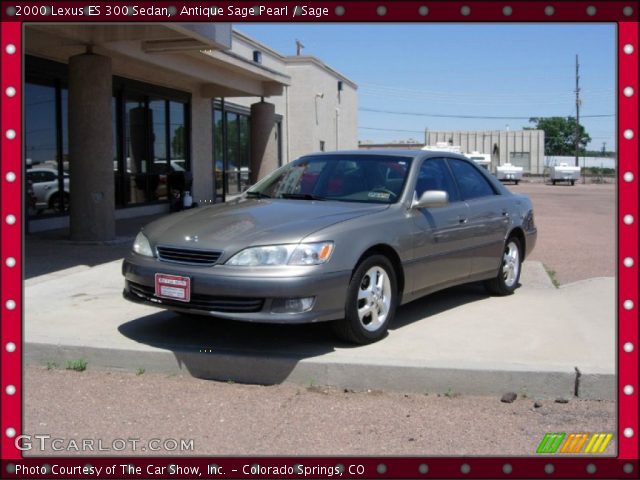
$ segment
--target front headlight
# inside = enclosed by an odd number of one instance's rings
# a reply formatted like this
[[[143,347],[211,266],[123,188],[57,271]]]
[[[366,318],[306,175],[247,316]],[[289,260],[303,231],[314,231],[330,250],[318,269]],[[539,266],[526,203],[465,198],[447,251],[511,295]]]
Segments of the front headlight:
[[[334,246],[333,242],[320,242],[316,243],[252,247],[242,250],[226,262],[227,265],[238,266],[271,266],[294,265],[317,265],[325,263],[329,260]]]
[[[133,247],[132,248],[134,252],[140,255],[152,257],[154,256],[149,242],[146,236],[141,232],[139,232],[134,241]]]

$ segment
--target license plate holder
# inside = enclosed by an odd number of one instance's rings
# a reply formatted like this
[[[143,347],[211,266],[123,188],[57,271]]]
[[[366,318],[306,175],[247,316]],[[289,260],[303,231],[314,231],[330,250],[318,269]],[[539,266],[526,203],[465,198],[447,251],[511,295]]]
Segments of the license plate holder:
[[[191,288],[191,281],[190,277],[156,273],[155,276],[155,295],[159,298],[185,302],[190,302]]]

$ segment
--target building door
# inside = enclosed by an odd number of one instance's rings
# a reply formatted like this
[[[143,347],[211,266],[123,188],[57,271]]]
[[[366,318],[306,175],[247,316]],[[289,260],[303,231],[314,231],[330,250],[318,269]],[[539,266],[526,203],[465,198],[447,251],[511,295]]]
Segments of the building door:
[[[214,104],[213,133],[213,145],[214,153],[213,157],[214,185],[216,202],[224,201],[231,197],[239,194],[250,186],[250,115],[241,108],[227,107],[224,102]]]

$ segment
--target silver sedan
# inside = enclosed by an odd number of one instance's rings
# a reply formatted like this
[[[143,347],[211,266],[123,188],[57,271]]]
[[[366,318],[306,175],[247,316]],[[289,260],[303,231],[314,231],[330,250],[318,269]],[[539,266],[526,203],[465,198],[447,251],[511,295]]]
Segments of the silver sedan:
[[[332,321],[337,334],[346,341],[363,344],[383,338],[398,306],[441,289],[468,282],[481,281],[496,295],[509,295],[517,289],[523,259],[534,249],[536,236],[532,204],[527,196],[513,194],[490,174],[466,158],[453,153],[405,150],[369,150],[312,154],[293,161],[264,178],[234,201],[177,213],[144,226],[123,264],[126,299],[176,311],[251,322],[292,323]]]

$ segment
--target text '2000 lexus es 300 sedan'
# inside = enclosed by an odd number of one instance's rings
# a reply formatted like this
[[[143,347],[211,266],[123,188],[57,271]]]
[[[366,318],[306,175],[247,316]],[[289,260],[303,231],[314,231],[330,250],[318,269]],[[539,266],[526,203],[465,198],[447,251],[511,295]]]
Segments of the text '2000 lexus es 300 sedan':
[[[172,310],[252,322],[293,323],[332,321],[339,336],[347,341],[364,344],[383,338],[398,306],[445,287],[481,280],[493,294],[510,295],[518,285],[522,261],[532,251],[537,237],[530,198],[512,193],[486,171],[462,155],[444,152],[386,150],[321,153],[305,156],[283,166],[254,185],[235,201],[180,212],[155,221],[141,229],[123,265],[125,299]]]

